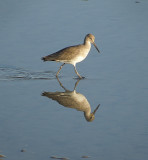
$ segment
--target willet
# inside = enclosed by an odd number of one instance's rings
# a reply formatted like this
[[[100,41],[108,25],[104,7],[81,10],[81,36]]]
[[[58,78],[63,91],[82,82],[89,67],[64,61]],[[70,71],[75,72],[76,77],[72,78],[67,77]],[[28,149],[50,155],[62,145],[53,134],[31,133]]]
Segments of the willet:
[[[44,61],[52,61],[61,62],[63,63],[60,67],[56,75],[57,77],[59,73],[62,68],[66,63],[68,64],[72,64],[74,67],[76,73],[80,79],[84,77],[80,76],[80,75],[76,69],[76,63],[83,61],[87,56],[91,48],[91,42],[94,45],[98,52],[100,52],[94,41],[95,41],[95,39],[94,35],[90,34],[87,34],[84,40],[84,43],[79,45],[73,46],[68,47],[58,51],[54,53],[44,57],[42,57],[43,62]]]

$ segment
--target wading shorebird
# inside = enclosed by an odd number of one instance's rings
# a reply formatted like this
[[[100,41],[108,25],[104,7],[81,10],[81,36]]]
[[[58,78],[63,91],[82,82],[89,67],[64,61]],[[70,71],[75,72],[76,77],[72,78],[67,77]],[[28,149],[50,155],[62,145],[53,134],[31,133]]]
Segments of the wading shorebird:
[[[52,61],[61,62],[63,63],[60,67],[56,75],[57,77],[59,73],[62,68],[66,63],[68,64],[72,64],[74,67],[76,73],[80,79],[83,78],[78,72],[76,69],[76,63],[83,61],[87,56],[91,48],[91,43],[93,44],[99,53],[100,53],[100,52],[94,41],[95,41],[95,39],[94,35],[91,34],[87,34],[84,40],[84,43],[79,45],[71,46],[58,51],[54,53],[44,57],[42,57],[43,62],[44,61]]]

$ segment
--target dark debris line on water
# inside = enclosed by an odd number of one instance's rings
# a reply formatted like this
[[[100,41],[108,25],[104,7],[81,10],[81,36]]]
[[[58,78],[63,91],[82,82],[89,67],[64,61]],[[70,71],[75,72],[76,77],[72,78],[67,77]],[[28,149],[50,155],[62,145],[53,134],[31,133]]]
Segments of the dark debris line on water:
[[[65,160],[69,160],[69,158],[63,157],[52,156],[49,158],[56,159]]]
[[[66,160],[70,160],[70,159],[66,157],[62,157],[52,156],[49,158],[54,159]],[[89,156],[83,156],[80,158],[92,158]]]

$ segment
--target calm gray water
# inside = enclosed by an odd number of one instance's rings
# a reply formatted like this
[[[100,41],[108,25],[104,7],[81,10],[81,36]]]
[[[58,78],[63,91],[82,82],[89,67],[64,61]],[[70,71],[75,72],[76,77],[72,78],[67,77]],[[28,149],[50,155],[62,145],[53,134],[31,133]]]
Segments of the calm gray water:
[[[83,156],[87,156],[93,160],[101,159],[102,160],[114,159],[127,160],[148,160],[148,53],[148,0],[95,0],[91,1],[79,0],[74,1],[66,0],[26,0],[22,1],[16,0],[1,0],[0,3],[0,155],[5,155],[7,160],[27,160],[25,159],[38,160],[42,159],[49,160],[53,155],[56,158],[66,157],[72,160],[81,160]],[[60,64],[52,62],[44,63],[40,60],[41,57],[47,55],[67,46],[82,43],[86,34],[93,33],[96,38],[96,43],[102,54],[98,54],[93,45],[89,55],[84,61],[77,65],[77,69],[80,74],[86,78],[79,81],[74,92],[73,92],[77,79],[72,65],[65,65],[61,71],[59,77],[59,83],[55,76]],[[101,105],[96,112],[95,118],[92,122],[88,122],[83,112],[87,109],[94,111],[99,104]],[[87,104],[74,107],[64,104],[69,100],[75,104],[73,100],[74,96],[84,100]],[[66,102],[57,100],[57,94],[63,95]],[[41,94],[48,92],[48,97]]]

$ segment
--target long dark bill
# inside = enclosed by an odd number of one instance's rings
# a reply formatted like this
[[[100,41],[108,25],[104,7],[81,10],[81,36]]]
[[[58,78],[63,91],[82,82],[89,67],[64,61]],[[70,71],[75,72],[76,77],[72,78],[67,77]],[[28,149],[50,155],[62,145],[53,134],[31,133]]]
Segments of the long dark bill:
[[[100,53],[100,52],[98,48],[94,42],[93,43],[93,44],[99,53]]]
[[[100,105],[100,103],[93,112],[94,115],[98,109]]]

